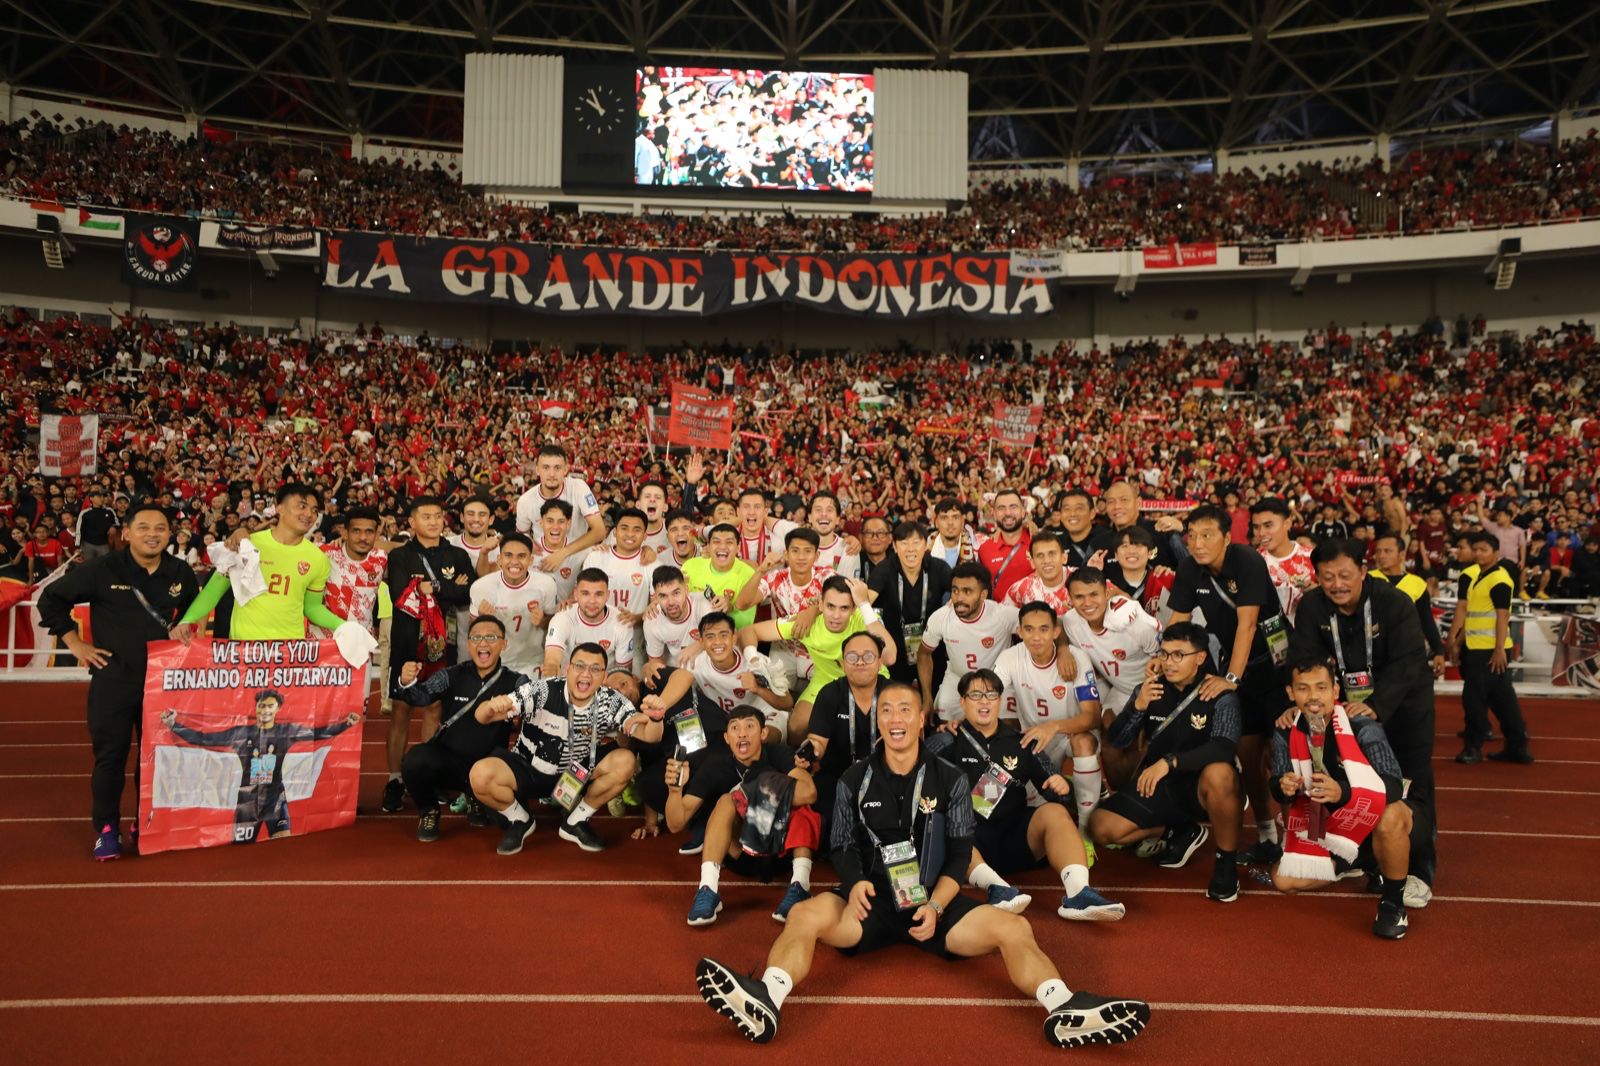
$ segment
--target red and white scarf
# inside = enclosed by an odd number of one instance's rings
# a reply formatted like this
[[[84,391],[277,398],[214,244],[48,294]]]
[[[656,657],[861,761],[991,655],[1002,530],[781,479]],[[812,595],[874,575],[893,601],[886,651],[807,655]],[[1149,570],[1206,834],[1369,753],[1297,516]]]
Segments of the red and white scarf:
[[[1320,836],[1313,839],[1313,802],[1309,795],[1314,768],[1311,757],[1311,737],[1299,726],[1303,716],[1297,713],[1289,729],[1290,756],[1294,771],[1302,782],[1286,815],[1287,832],[1279,871],[1288,877],[1325,881],[1335,880],[1334,855],[1353,865],[1361,845],[1377,825],[1386,806],[1386,791],[1382,781],[1361,750],[1343,706],[1334,706],[1324,743],[1332,736],[1348,785],[1349,794],[1339,809],[1328,811],[1320,819]]]

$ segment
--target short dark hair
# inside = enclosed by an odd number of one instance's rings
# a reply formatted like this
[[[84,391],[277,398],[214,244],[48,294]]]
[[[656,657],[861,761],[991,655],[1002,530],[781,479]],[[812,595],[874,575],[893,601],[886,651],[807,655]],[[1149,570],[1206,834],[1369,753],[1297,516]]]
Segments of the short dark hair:
[[[787,533],[784,539],[785,549],[797,542],[805,543],[820,551],[820,537],[815,530],[804,527],[797,527]]]
[[[928,531],[920,522],[907,520],[896,524],[892,531],[892,540],[897,543],[907,540],[915,536],[927,539]]]
[[[573,516],[573,507],[566,500],[558,498],[549,500],[543,503],[539,512],[541,517],[553,510],[560,512],[563,516],[570,520]]]
[[[693,524],[693,516],[687,511],[681,508],[675,508],[668,511],[664,517],[664,525],[670,525],[674,522],[681,520],[689,521]]]
[[[619,524],[622,520],[631,518],[639,521],[642,526],[648,527],[648,518],[643,510],[635,507],[625,507],[619,509],[616,513],[615,524]]]
[[[934,511],[935,515],[954,512],[962,512],[963,508],[961,502],[955,498],[947,496],[941,499],[935,504]]]
[[[1365,547],[1362,542],[1349,538],[1328,538],[1321,542],[1312,550],[1310,558],[1313,568],[1342,558],[1347,558],[1359,567],[1365,567],[1366,555]]]
[[[171,525],[172,517],[168,509],[154,501],[145,499],[130,505],[122,519],[123,527],[130,527],[140,512],[154,512],[159,514]]]
[[[1179,641],[1189,644],[1193,650],[1209,652],[1209,640],[1206,630],[1198,624],[1191,622],[1175,622],[1169,624],[1161,635],[1161,641]]]
[[[1253,516],[1266,513],[1274,514],[1287,519],[1292,517],[1292,512],[1290,506],[1283,498],[1272,496],[1259,499],[1249,507],[1249,513]]]
[[[836,511],[842,512],[843,508],[837,496],[831,492],[824,491],[815,493],[810,500],[807,508],[808,512],[819,500],[827,500],[833,503]]]
[[[598,582],[609,586],[609,579],[605,571],[597,567],[585,567],[577,574],[575,585],[587,582]]]
[[[503,638],[506,633],[506,628],[502,620],[494,614],[485,614],[477,617],[472,620],[468,628],[469,634],[473,628],[483,623],[492,624],[499,632]]]
[[[1492,534],[1484,530],[1480,530],[1469,534],[1469,541],[1474,545],[1485,545],[1499,549],[1499,540]]]
[[[1323,651],[1303,651],[1291,656],[1287,664],[1287,675],[1292,683],[1295,675],[1313,672],[1319,669],[1327,670],[1330,680],[1337,682],[1339,675],[1336,663]]]
[[[655,568],[652,574],[651,582],[653,589],[658,589],[665,585],[685,580],[681,570],[675,566],[663,565]]]
[[[1144,547],[1148,550],[1154,551],[1157,547],[1154,535],[1147,527],[1136,524],[1124,529],[1115,532],[1113,548],[1126,544]]]
[[[984,681],[997,693],[1004,693],[1004,684],[995,671],[988,668],[978,668],[962,675],[957,684],[957,695],[965,699],[973,684],[979,681]]]
[[[541,446],[536,453],[535,458],[536,463],[539,458],[550,457],[560,458],[564,461],[570,461],[567,453],[565,449],[557,445],[547,443]]]
[[[1018,610],[1018,618],[1019,624],[1026,616],[1042,612],[1047,614],[1053,622],[1060,622],[1053,607],[1048,603],[1042,600],[1032,600],[1024,603]]]
[[[699,627],[702,633],[709,627],[721,625],[725,625],[732,631],[737,629],[736,623],[730,613],[722,611],[712,611],[704,615],[699,623]]]
[[[286,482],[277,491],[275,495],[275,505],[282,505],[290,496],[298,496],[313,499],[319,507],[322,505],[323,499],[321,492],[311,485],[301,482]]]
[[[1054,501],[1054,507],[1058,510],[1063,506],[1066,500],[1075,497],[1080,497],[1087,501],[1092,508],[1094,501],[1090,494],[1084,489],[1080,487],[1072,487],[1059,492]]]
[[[1214,504],[1207,503],[1201,505],[1190,512],[1185,520],[1185,530],[1190,530],[1199,522],[1209,521],[1214,523],[1220,532],[1227,534],[1231,529],[1231,520],[1228,514],[1220,507]]]
[[[1069,577],[1067,583],[1069,587],[1074,584],[1105,585],[1107,580],[1105,573],[1098,567],[1086,566],[1073,571]]]
[[[285,697],[281,692],[274,690],[268,689],[259,691],[255,694],[253,702],[257,704],[267,699],[272,699],[281,707],[285,702]]]
[[[518,544],[528,549],[530,553],[533,551],[533,544],[531,538],[520,532],[512,532],[503,536],[501,540],[501,546],[502,550],[507,545],[514,544]]]
[[[568,660],[569,665],[573,657],[580,653],[585,653],[599,656],[603,662],[608,660],[607,652],[600,644],[590,641],[585,641],[575,646]]]
[[[1030,554],[1034,548],[1041,544],[1054,544],[1059,549],[1064,549],[1061,537],[1051,530],[1041,530],[1032,536],[1029,548]]]
[[[851,597],[853,603],[853,593],[848,579],[841,575],[835,574],[824,581],[819,594],[824,597],[830,592],[842,592]]]
[[[845,638],[840,645],[841,651],[854,640],[860,637],[864,637],[870,639],[880,656],[886,648],[885,642],[874,633],[868,630],[860,630]]]
[[[907,680],[891,680],[881,686],[879,693],[880,697],[891,690],[902,689],[909,691],[917,697],[919,708],[922,695],[920,684]]]
[[[734,526],[728,523],[719,523],[710,527],[706,532],[706,537],[708,541],[712,537],[721,533],[725,533],[732,536],[737,540],[740,535],[739,530]]]
[[[965,578],[976,580],[987,590],[993,590],[993,578],[989,570],[982,564],[975,561],[959,562],[951,571],[951,583],[958,579]]]
[[[442,501],[438,497],[430,495],[422,495],[411,499],[407,512],[408,518],[413,517],[421,508],[429,506],[439,507],[442,511],[443,507]]]
[[[350,509],[343,517],[343,523],[348,527],[351,522],[359,520],[370,520],[376,525],[381,524],[381,519],[377,509],[369,506],[361,506]]]
[[[764,504],[770,505],[770,500],[765,490],[753,486],[746,487],[739,492],[736,501],[738,503],[742,503],[743,499],[749,496],[755,496],[761,499]]]
[[[1404,548],[1404,542],[1402,537],[1398,534],[1392,531],[1385,530],[1373,537],[1373,544],[1376,545],[1378,541],[1391,540],[1395,541],[1398,548]]]
[[[765,723],[765,717],[759,709],[747,704],[740,704],[726,712],[726,724],[725,729],[738,720],[753,718],[760,722]]]
[[[669,491],[668,486],[662,481],[654,479],[650,479],[643,482],[639,485],[636,497],[642,494],[645,489],[652,487],[659,488],[664,496],[669,496]]]

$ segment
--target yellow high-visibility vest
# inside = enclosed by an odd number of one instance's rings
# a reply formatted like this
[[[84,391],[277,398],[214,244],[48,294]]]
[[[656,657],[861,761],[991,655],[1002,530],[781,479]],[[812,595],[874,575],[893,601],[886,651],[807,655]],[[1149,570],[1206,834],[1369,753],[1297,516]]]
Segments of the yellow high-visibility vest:
[[[1458,604],[1458,611],[1464,607],[1467,613],[1464,631],[1465,647],[1472,650],[1491,650],[1495,649],[1496,611],[1491,595],[1493,588],[1503,585],[1515,590],[1515,583],[1503,567],[1497,566],[1486,576],[1481,576],[1480,567],[1475,564],[1464,569],[1463,574],[1469,581],[1468,594],[1464,605]],[[1509,650],[1514,646],[1508,630],[1503,648]]]
[[[1405,594],[1416,604],[1427,591],[1428,587],[1426,581],[1414,574],[1407,572],[1397,579],[1392,578],[1381,570],[1375,568],[1370,571],[1370,576],[1384,580]]]

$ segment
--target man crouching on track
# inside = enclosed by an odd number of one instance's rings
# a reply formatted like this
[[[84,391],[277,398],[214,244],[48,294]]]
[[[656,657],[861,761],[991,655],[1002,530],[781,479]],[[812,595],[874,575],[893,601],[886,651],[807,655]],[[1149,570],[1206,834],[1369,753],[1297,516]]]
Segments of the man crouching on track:
[[[832,857],[842,888],[797,904],[769,953],[764,975],[758,980],[712,959],[701,959],[695,972],[700,996],[753,1042],[764,1043],[775,1037],[783,1000],[808,973],[818,941],[851,955],[906,942],[946,958],[978,957],[999,950],[1015,987],[1036,997],[1047,1012],[1044,1036],[1058,1047],[1121,1043],[1138,1036],[1149,1018],[1149,1007],[1143,1001],[1070,992],[1037,944],[1026,919],[958,895],[970,856],[976,826],[966,775],[924,750],[921,740],[925,724],[919,689],[910,683],[890,682],[878,695],[877,710],[881,743],[871,756],[851,766],[840,780],[832,822]]]

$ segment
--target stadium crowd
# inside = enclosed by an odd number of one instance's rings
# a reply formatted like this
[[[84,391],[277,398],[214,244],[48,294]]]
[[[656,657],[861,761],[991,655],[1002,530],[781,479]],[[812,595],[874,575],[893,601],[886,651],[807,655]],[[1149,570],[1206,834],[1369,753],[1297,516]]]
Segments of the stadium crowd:
[[[1149,176],[1109,172],[1076,190],[1054,179],[980,183],[960,211],[904,217],[819,217],[776,212],[764,215],[566,213],[481,196],[442,169],[352,159],[327,149],[246,141],[229,135],[181,140],[172,135],[100,124],[64,130],[25,118],[0,127],[0,189],[22,198],[243,221],[442,236],[516,239],[554,244],[823,251],[985,251],[1016,247],[1115,248],[1204,241],[1239,243],[1331,238],[1398,231],[1418,233],[1472,226],[1521,224],[1600,216],[1600,139],[1592,137],[1551,148],[1524,143],[1412,151],[1387,170],[1359,159],[1334,168],[1308,164],[1262,172]],[[1338,186],[1387,198],[1396,208],[1365,221],[1332,192]]]

